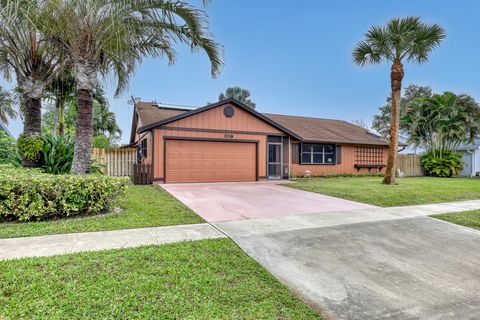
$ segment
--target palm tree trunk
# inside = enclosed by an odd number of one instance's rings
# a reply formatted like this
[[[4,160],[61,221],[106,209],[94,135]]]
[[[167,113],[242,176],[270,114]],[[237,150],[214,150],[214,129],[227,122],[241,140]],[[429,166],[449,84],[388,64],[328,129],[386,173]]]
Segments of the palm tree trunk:
[[[52,132],[53,134],[57,134],[58,133],[59,123],[60,103],[61,103],[60,99],[60,95],[57,89],[57,92],[55,96],[55,104],[54,117],[53,121]]]
[[[23,134],[26,136],[31,136],[40,137],[41,133],[41,98],[33,98],[27,95],[24,95],[25,110],[24,115],[24,127]],[[22,158],[22,167],[39,167],[40,163],[39,159],[33,161]]]
[[[91,165],[92,142],[93,130],[93,96],[92,91],[82,89],[77,92],[77,101],[78,105],[76,121],[76,139],[73,162],[71,172],[73,174],[84,174],[89,173]]]
[[[58,124],[58,135],[63,136],[64,134],[64,128],[65,116],[64,118],[65,110],[65,103],[63,99],[63,97],[59,96],[59,105]]]
[[[383,183],[386,184],[391,185],[395,183],[396,164],[398,148],[398,138],[400,119],[400,105],[402,81],[404,74],[403,66],[400,60],[396,59],[391,68],[391,74],[392,106],[391,118],[390,139],[386,171]]]

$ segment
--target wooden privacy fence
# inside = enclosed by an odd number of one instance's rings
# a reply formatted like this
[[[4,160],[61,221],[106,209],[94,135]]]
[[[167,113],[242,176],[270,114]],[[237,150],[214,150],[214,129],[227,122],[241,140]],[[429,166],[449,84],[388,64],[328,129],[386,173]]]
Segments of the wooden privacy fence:
[[[424,174],[423,170],[421,166],[421,157],[420,155],[412,154],[399,154],[397,160],[397,169],[398,169],[402,172],[404,176],[423,176]]]
[[[153,182],[153,177],[152,166],[149,164],[133,164],[133,169],[132,182],[137,185],[141,185],[152,184]]]
[[[103,173],[112,176],[128,176],[132,177],[133,173],[133,164],[136,163],[137,153],[137,148],[94,148],[92,157],[96,161],[104,166],[103,170],[102,168]]]

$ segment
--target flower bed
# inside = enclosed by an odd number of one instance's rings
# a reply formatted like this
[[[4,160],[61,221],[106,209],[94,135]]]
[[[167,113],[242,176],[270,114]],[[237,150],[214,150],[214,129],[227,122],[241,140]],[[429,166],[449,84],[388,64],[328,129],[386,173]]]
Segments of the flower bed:
[[[47,174],[35,169],[16,168],[8,165],[0,165],[0,222],[13,221],[21,221],[19,222],[46,220],[84,215],[93,215],[108,212],[119,198],[124,195],[129,182],[129,178],[118,178],[101,175],[55,175]]]

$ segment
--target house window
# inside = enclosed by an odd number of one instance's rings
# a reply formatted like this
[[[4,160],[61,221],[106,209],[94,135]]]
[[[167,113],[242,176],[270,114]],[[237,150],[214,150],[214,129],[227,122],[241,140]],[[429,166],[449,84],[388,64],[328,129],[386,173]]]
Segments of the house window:
[[[140,143],[138,147],[138,154],[140,159],[145,159],[147,156],[147,139],[143,139]]]
[[[323,144],[301,144],[301,164],[335,164],[335,145]]]

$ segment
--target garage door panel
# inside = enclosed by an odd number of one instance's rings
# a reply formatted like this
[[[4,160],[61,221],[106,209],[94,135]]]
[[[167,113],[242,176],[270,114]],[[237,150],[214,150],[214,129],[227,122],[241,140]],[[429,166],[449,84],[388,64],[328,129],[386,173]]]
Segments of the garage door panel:
[[[166,147],[166,182],[209,182],[232,181],[255,181],[257,173],[256,170],[256,143],[223,142],[201,141],[173,140],[168,140]]]

